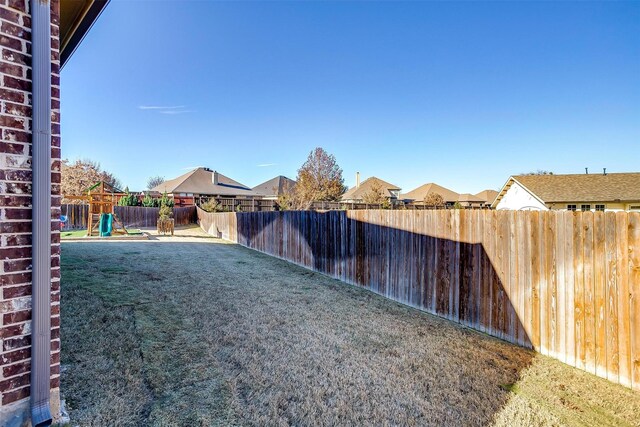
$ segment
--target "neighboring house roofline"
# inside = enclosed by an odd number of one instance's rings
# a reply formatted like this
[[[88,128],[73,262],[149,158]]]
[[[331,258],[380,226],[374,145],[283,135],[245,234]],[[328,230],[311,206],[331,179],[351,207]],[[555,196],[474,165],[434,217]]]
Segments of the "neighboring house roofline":
[[[546,206],[548,204],[537,195],[523,184],[514,177],[516,176],[510,176],[510,177],[499,192],[491,206],[492,209],[496,209],[497,206],[502,199],[504,195],[508,190],[511,186],[513,181],[519,185],[538,201]]]

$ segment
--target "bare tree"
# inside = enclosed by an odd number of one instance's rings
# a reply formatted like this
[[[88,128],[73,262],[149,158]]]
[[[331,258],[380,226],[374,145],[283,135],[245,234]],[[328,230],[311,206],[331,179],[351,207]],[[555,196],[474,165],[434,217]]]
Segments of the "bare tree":
[[[121,182],[112,174],[106,171],[102,170],[98,162],[87,160],[77,160],[72,163],[65,159],[61,163],[61,193],[65,196],[79,196],[84,195],[91,186],[98,182],[102,181],[119,190],[122,186]],[[64,202],[81,203],[78,201],[70,201],[68,200]]]
[[[371,204],[382,204],[388,201],[388,197],[385,193],[385,189],[383,187],[380,182],[374,179],[368,191],[363,194],[362,198],[364,203]]]
[[[443,196],[436,192],[431,192],[426,195],[424,200],[424,204],[427,206],[440,207],[444,207],[445,206],[445,202]]]
[[[147,181],[147,190],[151,190],[157,186],[165,182],[165,181],[164,177],[160,176],[152,176],[154,177],[150,177]]]
[[[526,173],[522,173],[521,175],[551,175],[555,174],[551,171],[537,169],[539,170],[535,171],[534,171]]]
[[[342,170],[338,165],[334,156],[329,154],[323,149],[319,147],[311,151],[306,161],[298,171],[297,182],[293,194],[292,201],[295,208],[300,209],[308,209],[314,201],[338,201],[346,189],[342,175]]]

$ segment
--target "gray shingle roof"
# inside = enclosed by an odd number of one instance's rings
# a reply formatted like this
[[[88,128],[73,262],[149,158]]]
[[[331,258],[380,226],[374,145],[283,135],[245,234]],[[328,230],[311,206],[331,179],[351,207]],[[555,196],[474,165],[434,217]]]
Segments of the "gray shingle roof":
[[[609,173],[605,174],[579,174],[557,175],[521,175],[512,177],[546,203],[578,201],[606,202],[623,201],[640,201],[640,173]]]
[[[248,197],[257,195],[250,188],[222,174],[218,173],[218,184],[214,184],[213,180],[213,176],[216,172],[209,169],[200,167],[189,172],[174,179],[166,181],[151,190],[154,191],[172,193],[190,193],[204,195],[233,196],[244,196]]]
[[[371,189],[374,184],[377,183],[381,186],[386,197],[392,197],[391,191],[400,191],[400,187],[382,180],[376,177],[370,177],[365,180],[361,183],[359,187],[353,187],[343,194],[342,199],[343,201],[348,200],[362,200],[364,195],[368,193]]]
[[[256,194],[264,196],[278,196],[289,190],[293,189],[296,183],[297,182],[284,176],[278,176],[271,179],[256,186],[252,189]]]

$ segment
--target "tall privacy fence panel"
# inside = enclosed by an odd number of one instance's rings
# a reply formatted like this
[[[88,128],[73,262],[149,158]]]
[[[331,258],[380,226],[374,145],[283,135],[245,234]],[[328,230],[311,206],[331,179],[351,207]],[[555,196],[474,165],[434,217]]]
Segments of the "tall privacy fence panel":
[[[483,332],[526,347],[617,383],[640,390],[640,213],[560,212],[465,210],[401,211],[376,210],[319,212],[303,211],[211,214],[198,209],[198,219],[204,230],[240,244],[371,290],[386,297],[446,318]]]
[[[156,227],[159,213],[159,208],[149,207],[123,206],[114,206],[114,213],[126,227]],[[82,229],[87,228],[88,211],[89,205],[71,204],[65,204],[61,206],[61,214],[67,216],[66,228],[73,229]],[[173,214],[175,225],[182,225],[195,224],[197,220],[196,209],[194,205],[187,207],[173,207]]]

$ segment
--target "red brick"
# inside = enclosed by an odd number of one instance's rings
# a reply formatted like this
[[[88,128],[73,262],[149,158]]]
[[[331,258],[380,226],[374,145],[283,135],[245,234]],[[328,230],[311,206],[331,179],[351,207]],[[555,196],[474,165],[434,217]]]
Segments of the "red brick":
[[[31,183],[25,182],[9,182],[6,183],[4,192],[10,194],[31,194],[32,188]]]
[[[60,349],[60,341],[58,340],[54,340],[52,341],[51,342],[51,351],[59,351]]]
[[[22,234],[20,235],[13,235],[7,236],[6,245],[6,250],[0,248],[0,254],[7,254],[5,258],[9,257],[18,259],[21,258],[31,258],[31,248],[11,248],[17,246],[31,246],[31,234]]]
[[[19,38],[23,40],[31,40],[31,31],[28,29],[14,24],[9,22],[2,22],[0,25],[0,32],[3,34]]]
[[[9,313],[4,313],[3,318],[4,325],[10,325],[10,324],[23,322],[31,319],[31,309],[25,310]]]
[[[0,35],[0,46],[7,47],[5,48],[13,49],[19,52],[23,52],[23,45],[21,40],[11,37],[4,35]]]
[[[0,338],[8,338],[23,335],[24,328],[24,324],[21,324],[17,325],[13,325],[0,327]]]
[[[56,316],[51,318],[51,327],[60,327],[60,317],[58,316]]]
[[[28,92],[31,92],[31,81],[24,79],[19,79],[14,77],[8,76],[4,76],[4,86],[10,88],[21,90]]]
[[[23,208],[10,208],[4,209],[4,218],[9,220],[22,219],[26,219],[30,220],[32,211],[31,209],[22,207]]]
[[[19,260],[6,260],[3,262],[4,266],[4,272],[12,272],[30,270],[31,268],[31,259],[23,259]]]
[[[4,129],[3,135],[4,134],[3,138],[6,140],[25,143],[31,143],[31,132],[23,130],[8,129]]]
[[[0,72],[21,78],[25,76],[25,71],[23,67],[22,66],[3,61],[1,62],[0,63]]]
[[[51,300],[52,304],[55,303],[59,303],[60,299],[60,295],[59,292],[57,292],[51,294]],[[54,338],[53,336],[53,332],[52,334],[52,338]],[[58,333],[58,337],[59,339],[59,335]]]
[[[31,57],[8,49],[2,49],[2,58],[3,60],[11,62],[29,67],[31,66]]]
[[[3,367],[3,376],[6,378],[12,377],[12,376],[30,371],[30,361],[22,361],[24,362],[17,363]]]
[[[2,404],[5,405],[29,397],[30,393],[30,387],[28,386],[17,390],[2,394]]]
[[[50,387],[51,389],[55,389],[60,387],[60,379],[59,377],[55,377],[50,380]]]
[[[17,337],[13,338],[5,339],[3,343],[3,350],[6,351],[13,350],[24,347],[27,347],[31,345],[31,334],[26,336]]]
[[[17,350],[10,352],[5,353],[0,356],[0,363],[3,365],[7,365],[16,362],[24,360],[30,358],[31,354],[31,348],[26,348],[24,349]]]
[[[22,221],[20,222],[16,222],[0,221],[0,233],[6,234],[15,233],[24,233],[31,232],[31,222]]]
[[[21,92],[5,88],[0,88],[0,98],[6,101],[8,101],[20,103],[24,103],[25,99],[25,94]]]
[[[8,6],[21,12],[26,13],[26,0],[8,0]]]
[[[10,154],[25,154],[26,145],[21,143],[15,143],[0,141],[0,152]],[[7,171],[2,171],[3,178],[1,179],[8,180],[12,180],[11,178],[7,178],[6,175]]]
[[[14,11],[7,9],[3,7],[0,7],[0,18],[16,23],[20,23],[20,14]]]
[[[17,117],[1,114],[0,117],[0,126],[5,127],[19,129],[21,130],[26,128],[28,121],[26,118],[21,117]],[[8,77],[5,76],[5,78],[10,78]]]
[[[58,328],[56,328],[51,330],[51,340],[60,338],[60,329]],[[58,362],[59,360],[59,353],[58,355]],[[59,299],[59,296],[58,297]]]
[[[57,352],[53,352],[51,355],[50,361],[51,365],[60,363],[60,353],[58,350]]]
[[[0,382],[0,392],[5,392],[13,390],[26,385],[29,385],[30,381],[30,374],[23,374]]]
[[[25,296],[31,295],[31,290],[32,286],[30,284],[23,286],[5,287],[3,290],[3,299],[10,299]]]
[[[60,373],[60,365],[58,364],[56,364],[51,366],[51,375],[59,375]]]
[[[60,313],[60,305],[58,304],[51,306],[51,315],[61,314]]]
[[[6,102],[5,101],[4,112],[11,115],[25,117],[32,117],[32,111],[31,107],[25,105]]]
[[[30,195],[12,195],[10,196],[0,196],[0,206],[26,207],[30,207],[32,200]]]
[[[31,272],[25,273],[17,273],[5,274],[0,277],[0,284],[3,286],[8,286],[22,284],[31,282]]]

